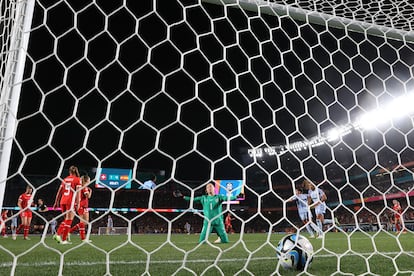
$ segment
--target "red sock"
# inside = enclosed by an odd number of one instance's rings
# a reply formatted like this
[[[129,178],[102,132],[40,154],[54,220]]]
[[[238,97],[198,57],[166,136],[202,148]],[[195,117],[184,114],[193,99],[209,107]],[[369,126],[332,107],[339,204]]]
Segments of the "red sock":
[[[79,223],[75,225],[70,229],[69,233],[71,233],[79,229],[80,227],[80,223]]]
[[[58,228],[57,233],[57,235],[62,236],[64,227],[65,227],[65,224],[66,220],[62,221]]]
[[[23,227],[23,224],[21,224],[17,227],[16,232],[17,235]]]
[[[29,231],[30,226],[24,226],[24,238],[28,237]]]
[[[81,240],[83,240],[86,238],[85,231],[86,233],[85,229],[85,226],[83,222],[80,222],[79,225],[79,232]]]
[[[71,227],[72,221],[73,220],[65,220],[65,225],[63,229],[63,233],[62,238],[63,241],[66,241],[67,237]]]
[[[397,232],[401,231],[400,230],[400,226],[397,222],[396,227]]]
[[[3,224],[2,231],[1,235],[4,236],[6,235],[6,225],[4,225]]]

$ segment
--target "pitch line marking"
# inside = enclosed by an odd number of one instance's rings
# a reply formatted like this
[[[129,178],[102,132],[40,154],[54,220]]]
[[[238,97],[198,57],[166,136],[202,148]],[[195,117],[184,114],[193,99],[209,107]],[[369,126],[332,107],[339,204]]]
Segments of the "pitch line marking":
[[[38,262],[34,263],[18,263],[17,266],[20,267],[22,266],[27,267],[36,267],[55,266],[59,264],[58,262]],[[92,266],[106,264],[106,262],[65,262],[64,266]],[[111,265],[123,265],[127,264],[131,265],[136,264],[146,264],[148,261],[112,261],[108,263]],[[348,254],[347,253],[346,257],[351,256],[361,256],[359,255],[367,256],[372,254],[376,254],[380,253],[383,255],[396,255],[402,252],[374,252],[372,253]],[[151,263],[161,264],[164,263],[174,264],[179,263],[183,263],[183,260],[152,260]],[[211,263],[217,261],[214,259],[203,259],[199,260],[186,260],[186,263]],[[247,261],[247,258],[232,258],[228,259],[220,259],[219,262],[230,262]],[[276,256],[274,257],[264,257],[250,258],[250,261],[273,260],[276,260]],[[320,255],[315,255],[314,258],[328,258],[339,257],[331,254],[322,254]],[[12,262],[7,262],[3,263],[0,263],[0,268],[8,267],[12,267]],[[414,251],[405,251],[404,254],[414,254]]]

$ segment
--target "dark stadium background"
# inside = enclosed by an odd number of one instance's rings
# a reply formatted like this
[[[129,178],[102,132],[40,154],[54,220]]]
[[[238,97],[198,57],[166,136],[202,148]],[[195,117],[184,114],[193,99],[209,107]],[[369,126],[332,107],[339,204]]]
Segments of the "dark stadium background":
[[[234,29],[244,29],[252,12],[205,3],[188,10],[185,23],[179,23],[171,27],[171,37],[167,40],[167,25],[181,22],[183,15],[180,5],[188,6],[198,2],[189,0],[158,1],[153,14],[153,0],[127,1],[128,11],[124,8],[111,15],[106,25],[104,14],[108,15],[121,6],[123,1],[82,1],[37,1],[33,23],[18,114],[19,120],[4,201],[4,206],[14,206],[27,183],[37,186],[36,198],[41,197],[51,206],[59,183],[70,165],[76,165],[93,178],[99,160],[104,160],[101,167],[134,168],[141,183],[151,172],[158,175],[158,187],[154,194],[153,202],[149,203],[150,191],[137,190],[139,183],[134,180],[132,189],[116,191],[113,207],[146,208],[187,208],[188,204],[172,197],[172,191],[180,189],[187,194],[191,192],[178,184],[182,181],[201,195],[213,169],[213,179],[244,179],[242,167],[246,167],[246,200],[233,209],[242,218],[248,218],[261,207],[261,216],[248,222],[247,226],[262,225],[269,228],[266,218],[273,224],[282,217],[283,200],[292,195],[294,186],[300,183],[302,174],[318,183],[329,180],[323,187],[327,192],[330,201],[349,200],[395,190],[389,178],[411,176],[401,189],[412,186],[412,167],[406,167],[394,175],[366,173],[382,167],[387,168],[413,161],[413,148],[403,148],[406,140],[413,147],[412,122],[408,119],[400,122],[383,136],[381,130],[365,133],[353,132],[332,148],[325,144],[311,151],[287,152],[278,158],[265,156],[257,162],[248,155],[249,143],[255,147],[284,145],[317,136],[335,126],[349,124],[363,111],[375,108],[375,95],[379,102],[398,96],[400,83],[397,78],[408,81],[414,62],[413,45],[388,40],[395,48],[388,47],[381,37],[373,37],[371,42],[363,41],[363,34],[350,33],[348,38],[337,41],[345,30],[333,29],[321,36],[322,46],[309,48],[317,43],[317,33],[326,28],[318,25],[300,28],[289,18],[276,20],[274,16],[263,16],[263,20],[250,20],[251,32],[243,32],[238,36]],[[110,191],[95,189],[90,206],[108,209],[111,196]],[[356,55],[357,43],[362,43],[360,56],[349,63],[345,55]],[[397,63],[392,69],[385,61],[390,62],[399,55],[405,63]],[[266,26],[283,26],[284,31],[267,32]],[[74,23],[72,9],[78,13],[77,30],[72,29]],[[354,176],[353,186],[342,188],[347,182],[347,176]],[[351,210],[341,207],[336,212],[351,215]],[[215,19],[222,17],[227,11],[227,20],[210,21],[208,17]],[[396,76],[382,84],[381,80],[392,73]],[[196,150],[193,149],[194,137],[192,131],[198,134]],[[135,36],[123,41],[137,30],[144,40]],[[366,189],[370,177],[377,186]],[[294,53],[285,53],[294,37],[292,44]],[[158,130],[160,134],[158,148],[154,150]],[[154,214],[149,214],[144,217],[165,220]],[[223,58],[223,46],[233,45],[225,51],[227,59]],[[180,53],[196,47],[198,41],[199,47],[184,55]],[[330,59],[328,52],[341,49]],[[258,44],[271,37],[273,43]],[[378,48],[382,59],[374,60]],[[181,57],[183,62],[182,70],[169,74],[181,66]],[[161,213],[167,220],[175,215]],[[371,209],[383,209],[383,202]],[[130,219],[138,213],[123,214]],[[140,19],[138,25],[129,12]],[[209,128],[213,116],[215,129]],[[277,225],[282,228],[288,224],[284,221]],[[199,35],[199,41],[189,26]],[[214,111],[212,118],[207,107]],[[311,82],[318,82],[315,90]],[[285,67],[279,66],[283,58]],[[407,85],[413,87],[412,79]],[[314,60],[308,59],[311,52]],[[177,159],[175,168],[172,159]]]

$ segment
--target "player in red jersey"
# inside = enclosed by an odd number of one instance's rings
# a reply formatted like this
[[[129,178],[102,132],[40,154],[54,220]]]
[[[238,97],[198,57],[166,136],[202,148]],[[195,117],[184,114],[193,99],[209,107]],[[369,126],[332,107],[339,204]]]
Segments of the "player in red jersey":
[[[79,223],[74,226],[70,229],[70,234],[74,231],[79,230],[80,237],[82,241],[86,242],[90,242],[90,240],[86,240],[86,236],[85,225],[89,223],[89,216],[88,207],[89,199],[91,198],[92,194],[92,189],[88,187],[88,186],[90,182],[90,177],[87,175],[83,175],[81,178],[81,184],[82,186],[78,189],[77,194],[77,196],[81,197],[79,199],[79,204],[77,207],[77,212],[79,216]]]
[[[7,230],[6,221],[8,218],[8,210],[3,210],[1,213],[0,223],[1,235],[5,238],[7,238],[8,237],[6,231]]]
[[[31,186],[28,185],[25,192],[19,196],[17,204],[20,209],[19,214],[20,212],[21,222],[22,222],[17,231],[18,232],[22,226],[24,230],[24,234],[23,236],[25,240],[29,240],[28,236],[30,228],[30,226],[32,218],[32,211],[30,208],[33,202],[32,201],[32,194],[33,190]]]
[[[402,212],[403,212],[402,208],[399,202],[399,201],[394,199],[392,202],[393,203],[394,217],[394,223],[396,228],[396,232],[399,233],[401,230],[402,229],[404,230],[403,233],[406,233],[402,216]]]
[[[60,201],[61,210],[64,215],[64,219],[61,223],[58,228],[57,234],[53,238],[59,243],[68,244],[67,238],[69,233],[74,216],[74,208],[79,202],[78,197],[74,197],[74,192],[81,186],[78,168],[75,166],[71,166],[69,169],[69,176],[65,177],[60,186],[56,195],[55,201],[53,206],[55,209]]]
[[[227,233],[231,234],[235,233],[234,232],[232,224],[232,220],[233,220],[235,219],[231,217],[230,213],[229,212],[225,218],[225,228]]]

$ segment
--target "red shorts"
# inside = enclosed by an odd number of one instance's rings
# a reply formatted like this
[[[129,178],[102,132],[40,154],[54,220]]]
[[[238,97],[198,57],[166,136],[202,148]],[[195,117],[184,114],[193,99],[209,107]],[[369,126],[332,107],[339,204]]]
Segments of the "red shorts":
[[[71,204],[62,204],[60,205],[62,213],[67,212],[65,211],[74,210],[71,208]]]
[[[78,215],[82,216],[83,215],[88,213],[88,208],[86,207],[79,207],[78,212],[77,210]]]
[[[21,218],[32,218],[32,211],[26,211],[28,210],[21,212],[20,215]]]

